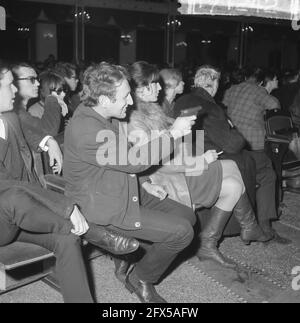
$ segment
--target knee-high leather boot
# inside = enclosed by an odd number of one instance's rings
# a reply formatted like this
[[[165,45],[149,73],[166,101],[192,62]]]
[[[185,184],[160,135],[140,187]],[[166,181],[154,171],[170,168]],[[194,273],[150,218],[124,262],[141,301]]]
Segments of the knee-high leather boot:
[[[237,265],[224,257],[217,248],[218,242],[222,236],[225,227],[232,213],[233,212],[227,212],[220,209],[214,206],[211,210],[210,218],[200,235],[201,241],[201,246],[197,254],[199,260],[212,260],[220,264],[225,267],[231,268],[235,268]]]
[[[255,241],[266,242],[272,239],[272,235],[264,233],[258,224],[256,220],[254,212],[251,205],[248,197],[245,192],[241,197],[233,211],[234,215],[240,224],[241,228],[241,240],[247,245]]]

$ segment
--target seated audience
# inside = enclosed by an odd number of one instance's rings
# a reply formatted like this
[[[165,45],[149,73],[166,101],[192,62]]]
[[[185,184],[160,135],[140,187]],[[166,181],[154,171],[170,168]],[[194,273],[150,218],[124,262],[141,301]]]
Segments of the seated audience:
[[[104,225],[126,235],[152,243],[136,263],[133,270],[126,276],[125,287],[137,295],[141,302],[152,303],[166,303],[165,299],[158,294],[154,286],[162,276],[178,254],[190,244],[194,235],[193,226],[195,222],[195,216],[192,209],[169,199],[161,200],[148,193],[145,184],[148,180],[148,176],[140,176],[154,164],[158,164],[160,160],[168,156],[173,146],[173,140],[181,137],[186,130],[190,131],[194,117],[178,118],[169,130],[163,132],[151,142],[152,147],[159,147],[161,142],[166,142],[169,149],[151,149],[150,154],[140,153],[140,158],[133,154],[131,145],[127,144],[127,136],[123,132],[120,126],[120,121],[126,118],[127,107],[133,103],[130,91],[127,71],[121,67],[104,62],[90,67],[85,72],[83,81],[84,95],[83,103],[77,108],[66,130],[64,146],[65,170],[64,175],[67,181],[66,194],[78,204],[89,221]],[[139,151],[148,151],[149,147],[147,142]],[[115,272],[122,270],[122,265],[120,261]]]
[[[121,254],[131,252],[137,249],[138,245],[137,241],[123,237],[119,234],[107,229],[87,223],[85,219],[73,201],[55,192],[47,191],[40,186],[36,175],[32,166],[33,162],[27,140],[34,146],[43,140],[44,134],[37,129],[29,135],[25,138],[17,114],[13,111],[13,104],[17,90],[11,70],[4,65],[0,65],[0,234],[0,245],[6,245],[16,240],[36,244],[53,251],[56,258],[56,272],[65,302],[94,302],[90,293],[84,262],[82,258],[80,241],[77,236],[82,236],[95,245],[114,253]],[[58,147],[53,138],[49,138],[45,141],[52,164],[56,156],[55,151]]]
[[[160,186],[152,186],[148,183],[144,184],[148,186],[149,193],[158,197],[167,193],[177,201],[181,201],[182,192],[187,190],[193,205],[197,208],[212,208],[209,220],[201,232],[201,247],[197,254],[200,260],[205,259],[212,259],[224,266],[234,268],[234,264],[224,257],[217,249],[217,245],[234,209],[234,214],[242,227],[241,238],[246,243],[253,241],[265,241],[269,240],[263,233],[257,224],[254,213],[248,200],[240,173],[235,163],[229,160],[216,161],[218,156],[215,150],[205,152],[203,163],[199,163],[200,167],[192,168],[185,165],[167,165],[160,167],[153,167],[150,171],[152,181]],[[159,76],[158,71],[155,66],[144,62],[136,62],[131,66],[130,71],[135,99],[135,108],[130,115],[129,131],[139,136],[134,139],[130,133],[131,140],[139,139],[142,143],[145,139],[140,136],[145,135],[150,138],[151,132],[167,130],[175,121],[167,116],[156,102],[161,88],[158,82]]]

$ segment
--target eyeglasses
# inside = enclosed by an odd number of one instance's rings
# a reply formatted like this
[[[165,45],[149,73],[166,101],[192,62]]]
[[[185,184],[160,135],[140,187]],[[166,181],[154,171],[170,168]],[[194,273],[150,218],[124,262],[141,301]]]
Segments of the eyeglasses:
[[[34,83],[39,82],[39,78],[37,77],[32,77],[34,76],[30,77],[22,78],[17,78],[17,80],[29,80],[32,84],[36,84]]]
[[[56,92],[59,96],[62,92],[67,93],[68,89],[68,88],[64,86],[61,88],[51,90],[51,92]]]

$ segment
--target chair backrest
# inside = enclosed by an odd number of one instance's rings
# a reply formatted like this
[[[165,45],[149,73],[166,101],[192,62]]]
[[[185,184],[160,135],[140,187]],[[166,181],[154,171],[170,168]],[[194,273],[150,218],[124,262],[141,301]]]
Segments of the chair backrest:
[[[266,129],[267,135],[271,135],[288,133],[293,130],[293,124],[291,116],[289,112],[280,110],[271,110],[266,112],[265,119]]]

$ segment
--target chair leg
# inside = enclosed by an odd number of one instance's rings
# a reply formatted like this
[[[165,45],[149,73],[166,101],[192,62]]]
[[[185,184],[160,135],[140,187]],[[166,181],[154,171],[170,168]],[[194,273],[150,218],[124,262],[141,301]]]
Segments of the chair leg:
[[[7,288],[7,279],[6,270],[4,268],[0,268],[0,291],[5,291]]]

